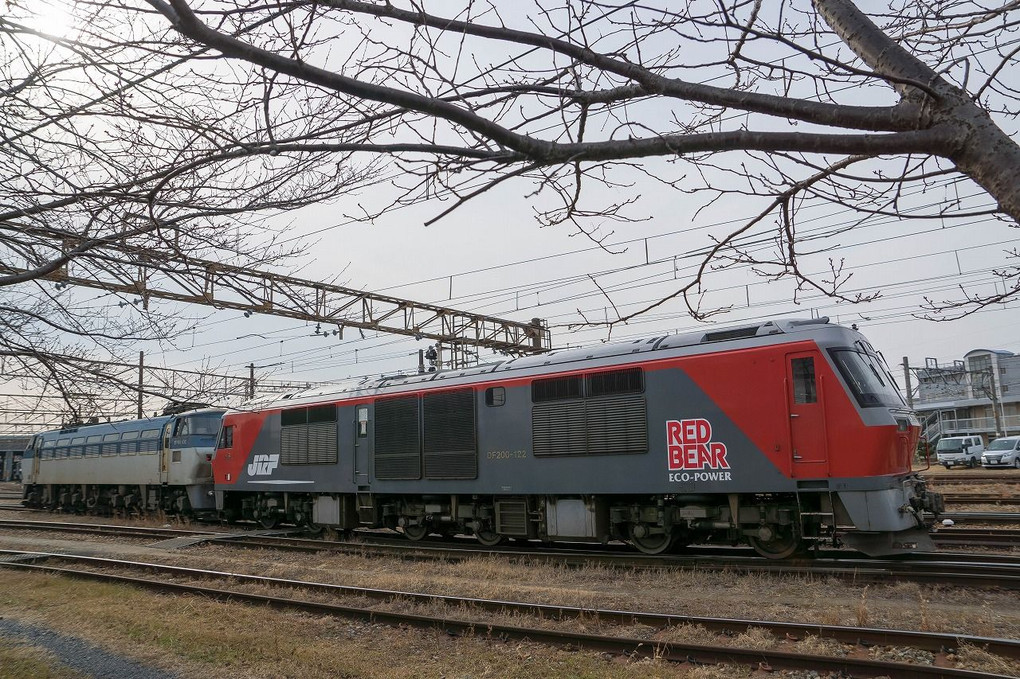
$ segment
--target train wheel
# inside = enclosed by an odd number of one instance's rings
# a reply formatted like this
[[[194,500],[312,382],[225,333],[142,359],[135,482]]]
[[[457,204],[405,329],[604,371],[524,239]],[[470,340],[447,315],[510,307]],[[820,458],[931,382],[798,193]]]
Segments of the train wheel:
[[[479,543],[488,547],[492,547],[502,543],[503,537],[494,531],[488,530],[484,530],[474,533]]]
[[[265,529],[273,529],[279,524],[279,516],[275,514],[262,514],[258,520],[260,525]]]
[[[630,542],[640,551],[646,554],[654,555],[661,554],[669,550],[673,546],[674,540],[671,535],[663,534],[655,534],[638,537],[634,528],[635,527],[631,527],[630,534]]]
[[[800,541],[791,529],[779,530],[773,527],[769,530],[764,531],[772,534],[768,536],[749,536],[748,540],[758,554],[768,559],[785,559],[797,552],[801,545]]]
[[[429,533],[427,526],[423,524],[418,524],[413,526],[404,526],[403,531],[406,537],[410,540],[415,541],[419,541],[425,538]]]

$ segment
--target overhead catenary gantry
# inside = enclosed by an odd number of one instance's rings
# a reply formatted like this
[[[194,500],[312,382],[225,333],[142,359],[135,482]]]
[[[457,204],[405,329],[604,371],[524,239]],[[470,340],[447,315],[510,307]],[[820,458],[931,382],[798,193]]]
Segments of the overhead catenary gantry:
[[[153,298],[291,318],[335,326],[339,338],[349,328],[410,336],[438,343],[441,353],[440,362],[448,367],[458,367],[465,362],[468,348],[484,348],[510,355],[540,353],[551,349],[551,333],[540,318],[524,323],[361,290],[166,252],[108,242],[78,254],[62,267],[42,276],[48,280],[137,296],[144,307]],[[64,252],[77,248],[82,241],[62,235]],[[27,270],[4,265],[0,269],[3,274],[20,274]]]

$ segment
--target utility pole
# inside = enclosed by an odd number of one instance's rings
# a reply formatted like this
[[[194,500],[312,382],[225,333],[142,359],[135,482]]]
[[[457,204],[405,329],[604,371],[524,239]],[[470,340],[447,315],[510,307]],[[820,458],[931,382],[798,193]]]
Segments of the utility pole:
[[[905,384],[907,405],[913,410],[913,405],[912,386],[910,369],[908,357],[904,356],[902,365],[903,365]]]
[[[143,408],[144,371],[144,351],[139,351],[138,378],[137,403],[137,418],[142,419],[144,415]]]
[[[255,375],[255,367],[254,363],[250,363],[249,366],[248,397],[249,400],[253,399],[255,395],[256,386]]]
[[[989,397],[991,401],[997,437],[1004,435],[1002,425],[999,401],[996,387],[995,370],[994,366],[988,373],[990,390]]]

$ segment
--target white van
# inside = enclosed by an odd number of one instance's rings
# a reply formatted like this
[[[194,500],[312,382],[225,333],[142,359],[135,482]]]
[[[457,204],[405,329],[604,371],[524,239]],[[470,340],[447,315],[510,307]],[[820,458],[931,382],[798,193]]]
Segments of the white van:
[[[936,449],[937,461],[948,469],[955,465],[966,466],[972,468],[979,466],[984,448],[983,439],[979,436],[959,436],[942,438],[938,442]]]
[[[991,442],[982,456],[982,466],[987,467],[1012,467],[1020,469],[1020,436],[1013,436],[998,438]]]

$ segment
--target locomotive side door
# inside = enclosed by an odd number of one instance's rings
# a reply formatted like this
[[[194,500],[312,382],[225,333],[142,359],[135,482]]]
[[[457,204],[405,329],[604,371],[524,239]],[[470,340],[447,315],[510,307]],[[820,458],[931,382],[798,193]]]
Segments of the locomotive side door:
[[[41,455],[42,437],[40,436],[34,438],[32,443],[34,447],[33,452],[32,463],[30,471],[31,476],[28,480],[23,479],[23,483],[35,483],[39,476]]]
[[[171,433],[174,420],[167,422],[162,433],[159,458],[159,479],[161,484],[167,484],[169,480],[171,439]]]
[[[354,454],[354,482],[359,490],[367,490],[370,484],[369,463],[370,452],[372,448],[372,440],[368,404],[355,407]]]
[[[787,354],[786,377],[786,389],[789,414],[789,429],[793,476],[797,478],[822,478],[828,476],[827,451],[823,379],[817,370],[822,358],[815,352],[800,352]]]

